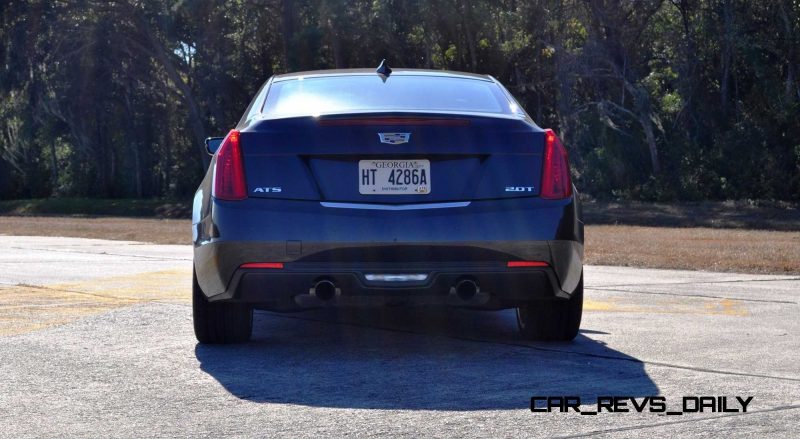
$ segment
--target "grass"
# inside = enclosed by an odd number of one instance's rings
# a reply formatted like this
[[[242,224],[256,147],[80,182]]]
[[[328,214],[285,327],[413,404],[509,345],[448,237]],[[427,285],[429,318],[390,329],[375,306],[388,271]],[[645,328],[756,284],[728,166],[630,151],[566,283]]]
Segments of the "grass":
[[[149,242],[160,244],[191,244],[191,221],[186,219],[166,219],[115,217],[91,218],[87,217],[21,216],[0,216],[0,234],[23,236],[59,236]]]
[[[620,225],[586,225],[586,264],[740,272],[780,274],[800,274],[800,232],[733,229],[651,227]],[[189,244],[191,240],[190,220],[181,219],[42,217],[0,217],[0,234],[31,236],[63,236],[151,242],[163,244]]]
[[[800,211],[796,205],[784,203],[712,202],[669,204],[624,202],[590,202],[584,204],[586,251],[586,264],[778,274],[800,274]],[[158,200],[102,200],[74,199],[59,199],[0,201],[0,234],[23,236],[62,236],[150,242],[162,244],[189,244],[191,239],[190,208],[187,203]],[[92,215],[112,215],[107,217],[92,217]]]
[[[800,232],[733,229],[650,227],[611,225],[589,225],[585,231],[586,264],[717,271],[774,274],[800,274]]]
[[[641,226],[674,227],[740,228],[789,231],[800,231],[800,207],[797,203],[780,202],[736,201],[716,202],[648,203],[628,201],[610,202],[588,201],[583,203],[584,216],[586,224],[636,225]],[[154,218],[191,218],[191,200],[135,199],[48,198],[20,200],[0,200],[0,215],[33,215],[145,217]]]

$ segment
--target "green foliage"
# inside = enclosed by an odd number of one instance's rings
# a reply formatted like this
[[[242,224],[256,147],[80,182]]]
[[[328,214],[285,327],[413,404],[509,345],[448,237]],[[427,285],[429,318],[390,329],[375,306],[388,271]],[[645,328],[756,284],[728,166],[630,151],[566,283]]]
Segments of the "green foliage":
[[[754,198],[800,200],[800,1],[669,0],[547,0],[528,2],[505,0],[285,0],[198,2],[166,2],[162,0],[76,1],[15,0],[0,3],[0,198],[57,196],[124,197],[187,197],[193,192],[208,160],[202,151],[202,138],[233,128],[257,88],[272,74],[301,70],[376,66],[383,57],[394,67],[450,69],[490,74],[504,82],[541,126],[557,128],[570,152],[573,171],[581,191],[599,198],[623,197],[650,200]]]

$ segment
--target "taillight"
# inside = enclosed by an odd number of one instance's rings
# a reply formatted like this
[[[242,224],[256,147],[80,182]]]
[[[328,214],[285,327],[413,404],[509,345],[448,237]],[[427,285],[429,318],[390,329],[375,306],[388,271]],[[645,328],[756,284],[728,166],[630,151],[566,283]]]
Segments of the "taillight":
[[[285,264],[278,262],[279,263],[271,262],[257,262],[255,263],[247,263],[243,264],[238,268],[257,269],[283,269]]]
[[[540,261],[507,261],[507,268],[519,268],[540,267],[547,267],[550,265],[546,262]]]
[[[213,177],[213,196],[218,199],[225,200],[242,200],[247,198],[247,193],[242,154],[240,143],[240,133],[236,130],[231,130],[222,143],[218,151],[217,156],[216,164]]]
[[[547,199],[563,199],[572,196],[572,189],[567,152],[552,129],[545,129],[545,141],[543,157],[543,170],[540,197]]]
[[[426,118],[397,116],[399,117],[374,117],[352,118],[341,118],[321,119],[318,123],[322,126],[377,126],[385,125],[402,126],[469,126],[471,121],[464,119]]]

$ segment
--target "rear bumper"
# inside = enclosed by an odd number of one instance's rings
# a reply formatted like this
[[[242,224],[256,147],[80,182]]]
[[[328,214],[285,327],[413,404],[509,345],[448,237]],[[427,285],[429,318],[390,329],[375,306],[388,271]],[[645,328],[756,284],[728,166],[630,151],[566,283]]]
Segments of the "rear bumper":
[[[551,201],[528,198],[524,199],[480,201],[456,208],[411,210],[370,210],[329,208],[317,202],[253,199],[237,202],[212,202],[210,215],[196,224],[194,260],[199,284],[210,300],[230,300],[251,303],[267,309],[290,310],[332,305],[345,306],[376,306],[397,304],[450,305],[493,309],[511,307],[540,298],[568,298],[580,279],[583,256],[583,227],[575,200]],[[319,279],[333,280],[338,290],[335,300],[321,304],[308,294]],[[453,300],[452,287],[461,279],[475,280],[481,293],[471,301]],[[425,280],[414,283],[375,283],[365,279],[370,274],[425,274]],[[242,269],[240,265],[252,262],[282,262],[284,269]],[[507,268],[507,261],[545,261],[549,266],[532,268]]]
[[[551,268],[508,268],[496,263],[432,264],[376,264],[365,266],[358,266],[350,264],[322,264],[288,263],[281,270],[237,268],[226,292],[211,300],[229,300],[254,304],[260,308],[283,311],[331,306],[380,306],[403,305],[450,306],[490,309],[502,309],[521,305],[535,299],[552,298],[568,298],[569,294],[560,290],[555,274]],[[412,274],[426,276],[424,280],[396,282],[369,280],[367,275]],[[335,296],[327,300],[318,298],[313,292],[314,286],[322,280],[331,282],[335,287]],[[457,295],[457,287],[461,281],[473,281],[477,287],[475,293],[465,297]]]

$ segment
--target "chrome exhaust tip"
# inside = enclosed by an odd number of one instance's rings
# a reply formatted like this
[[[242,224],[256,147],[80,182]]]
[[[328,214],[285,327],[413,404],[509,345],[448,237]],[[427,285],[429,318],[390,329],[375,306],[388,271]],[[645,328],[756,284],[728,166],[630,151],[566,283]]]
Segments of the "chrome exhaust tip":
[[[451,288],[451,292],[455,294],[459,299],[465,302],[470,301],[476,297],[480,291],[480,287],[475,281],[468,279],[463,279],[458,282]]]
[[[338,292],[338,289],[332,281],[328,280],[321,280],[316,282],[310,290],[310,294],[315,297],[324,302],[330,301],[335,298]]]

